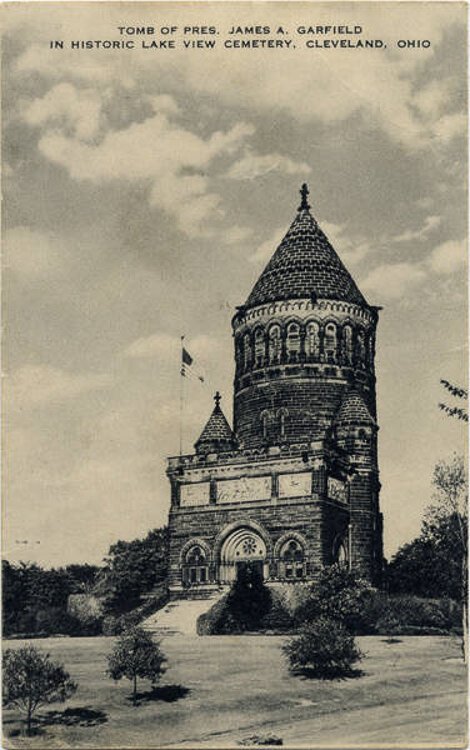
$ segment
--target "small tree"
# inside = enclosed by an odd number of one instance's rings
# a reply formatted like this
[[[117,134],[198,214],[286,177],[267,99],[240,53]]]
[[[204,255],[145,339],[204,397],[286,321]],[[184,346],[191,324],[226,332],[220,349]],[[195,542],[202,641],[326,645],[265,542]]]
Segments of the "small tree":
[[[51,661],[50,655],[31,645],[16,649],[6,649],[3,658],[3,705],[8,706],[15,706],[26,715],[27,735],[31,734],[32,717],[40,705],[56,702],[63,702],[77,690],[77,684],[71,680],[69,675],[61,664]]]
[[[132,681],[133,686],[132,699],[135,706],[137,699],[137,678],[150,680],[153,688],[165,669],[163,665],[166,660],[160,649],[160,644],[153,641],[152,636],[140,627],[134,626],[127,630],[118,637],[114,649],[108,657],[108,673],[111,678],[117,681],[124,677]]]
[[[303,672],[319,678],[332,679],[336,677],[349,676],[353,674],[353,665],[362,659],[362,654],[356,646],[354,638],[340,622],[323,617],[321,617],[314,621],[306,624],[299,630],[299,635],[282,647],[289,661],[291,670],[295,672]]]
[[[462,649],[464,660],[467,661],[467,623],[468,535],[468,492],[467,477],[463,457],[458,455],[454,454],[450,461],[440,461],[435,468],[433,478],[433,484],[435,491],[432,505],[427,509],[423,524],[423,535],[438,546],[442,541],[441,528],[448,526],[451,530],[449,547],[443,551],[451,557],[451,550],[455,550],[460,561],[461,571],[461,582],[460,595],[463,617],[463,630]]]

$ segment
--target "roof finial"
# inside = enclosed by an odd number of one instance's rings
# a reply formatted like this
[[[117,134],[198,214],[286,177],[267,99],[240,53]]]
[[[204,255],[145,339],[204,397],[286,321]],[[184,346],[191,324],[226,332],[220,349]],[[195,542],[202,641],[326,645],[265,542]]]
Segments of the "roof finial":
[[[307,197],[309,194],[308,184],[304,183],[303,182],[300,192],[302,199],[301,204],[298,209],[298,211],[307,210],[311,209],[310,208]]]
[[[219,408],[220,403],[221,399],[221,396],[218,390],[213,397],[216,405],[216,408]]]

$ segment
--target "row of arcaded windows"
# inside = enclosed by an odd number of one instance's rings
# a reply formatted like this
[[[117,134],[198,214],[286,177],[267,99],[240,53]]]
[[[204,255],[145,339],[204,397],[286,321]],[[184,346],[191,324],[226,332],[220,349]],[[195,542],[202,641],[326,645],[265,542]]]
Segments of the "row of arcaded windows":
[[[276,323],[272,324],[267,331],[258,326],[252,335],[247,333],[237,339],[237,359],[238,369],[244,372],[269,365],[307,361],[322,361],[330,363],[361,366],[373,366],[373,343],[370,335],[365,334],[362,329],[356,330],[349,324],[338,326],[331,321],[322,326],[316,322],[312,321],[303,326],[296,322],[289,323],[284,329]]]
[[[300,543],[294,539],[286,541],[280,552],[280,558],[278,562],[278,577],[286,579],[302,579],[305,575],[305,557],[304,550]],[[207,583],[209,579],[209,564],[204,551],[200,546],[196,545],[189,549],[185,556],[181,572],[183,584],[187,586]]]
[[[306,577],[306,568],[305,552],[301,543],[296,539],[290,538],[282,546],[277,563],[277,577],[286,580],[300,580]],[[183,585],[188,586],[206,584],[209,580],[209,562],[203,549],[197,544],[189,549],[184,558],[181,573]],[[343,565],[347,564],[347,555],[344,540],[336,540],[333,544],[333,561]]]

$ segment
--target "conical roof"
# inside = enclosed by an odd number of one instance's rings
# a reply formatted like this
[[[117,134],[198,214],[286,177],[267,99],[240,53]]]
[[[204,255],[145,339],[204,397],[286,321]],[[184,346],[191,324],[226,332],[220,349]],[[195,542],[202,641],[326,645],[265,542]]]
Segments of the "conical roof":
[[[277,300],[297,298],[309,298],[313,297],[339,300],[367,306],[365,299],[329,241],[310,212],[310,207],[307,201],[308,189],[305,184],[301,189],[302,199],[297,215],[284,238],[260,276],[246,302],[246,307],[251,307]]]
[[[375,425],[375,422],[369,411],[367,406],[362,396],[355,389],[349,389],[344,395],[337,413],[334,420],[336,426],[349,424],[360,425]]]
[[[216,404],[208,421],[195,445],[196,453],[218,452],[225,450],[230,450],[236,448],[236,439],[232,430],[227,420],[220,407],[220,397],[218,392],[215,397]]]

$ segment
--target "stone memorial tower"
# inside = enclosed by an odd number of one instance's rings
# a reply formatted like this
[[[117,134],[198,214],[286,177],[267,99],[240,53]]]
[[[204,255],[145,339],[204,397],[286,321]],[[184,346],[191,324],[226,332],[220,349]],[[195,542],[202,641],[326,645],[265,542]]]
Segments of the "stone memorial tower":
[[[215,397],[215,407],[195,446],[195,454],[170,458],[167,473],[171,483],[170,538],[170,585],[173,596],[201,594],[201,590],[232,582],[243,565],[256,566],[267,582],[315,580],[321,567],[337,562],[357,569],[372,582],[379,581],[382,563],[382,516],[379,509],[379,492],[375,373],[374,369],[376,329],[379,308],[369,305],[310,211],[307,185],[301,187],[301,202],[293,223],[256,283],[245,304],[238,307],[232,322],[235,355],[234,422],[232,429],[221,410],[219,393]]]

